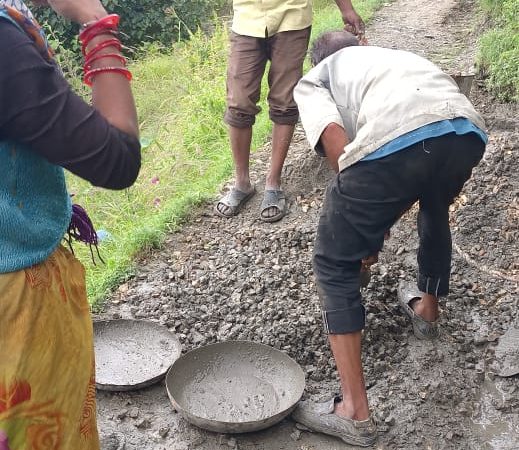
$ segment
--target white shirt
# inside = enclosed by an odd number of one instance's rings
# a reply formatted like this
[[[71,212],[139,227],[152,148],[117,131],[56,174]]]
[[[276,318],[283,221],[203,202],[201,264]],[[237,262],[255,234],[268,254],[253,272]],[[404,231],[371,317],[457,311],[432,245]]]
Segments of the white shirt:
[[[294,95],[308,140],[313,149],[318,145],[322,132],[331,123],[336,123],[344,128],[350,141],[339,159],[339,169],[343,170],[392,140],[425,125],[443,120],[463,117],[468,119],[481,129],[485,129],[484,122],[465,95],[461,93],[455,81],[431,62],[410,52],[370,46],[358,46],[343,49],[326,58],[301,79],[295,89]]]

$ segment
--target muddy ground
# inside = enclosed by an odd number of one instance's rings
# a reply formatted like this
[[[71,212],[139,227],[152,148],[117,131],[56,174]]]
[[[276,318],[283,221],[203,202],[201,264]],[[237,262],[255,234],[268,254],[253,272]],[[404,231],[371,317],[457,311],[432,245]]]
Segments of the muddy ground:
[[[519,449],[519,379],[498,377],[500,358],[494,354],[500,338],[514,323],[518,325],[519,271],[519,178],[517,174],[519,125],[517,105],[501,105],[485,92],[477,79],[472,88],[471,99],[484,116],[491,136],[486,155],[451,211],[454,248],[451,293],[442,303],[442,332],[438,343],[418,342],[395,300],[398,281],[414,278],[416,241],[415,211],[411,211],[395,226],[364,293],[368,322],[364,337],[364,358],[369,400],[381,426],[377,449]],[[308,381],[305,396],[320,400],[338,392],[337,373],[323,331],[311,266],[311,253],[324,190],[331,175],[325,162],[311,152],[301,130],[297,130],[286,167],[285,189],[290,201],[288,216],[280,223],[269,225],[258,220],[263,178],[269,153],[268,145],[254,155],[253,176],[259,192],[239,217],[227,221],[214,216],[210,204],[196,211],[180,232],[169,237],[163,249],[143,256],[136,277],[120,287],[99,317],[143,318],[161,322],[180,337],[184,352],[210,343],[234,339],[245,339],[264,343],[285,351],[303,367]],[[331,450],[352,448],[339,440],[299,430],[290,419],[262,432],[244,435],[223,435],[202,431],[186,423],[171,407],[163,383],[150,388],[127,393],[98,392],[100,434],[118,433],[126,438],[126,449],[209,450],[237,448],[247,450]],[[473,68],[476,36],[484,26],[477,14],[474,3],[466,0],[400,0],[384,7],[367,30],[370,44],[411,50],[427,56],[451,73],[469,71]]]

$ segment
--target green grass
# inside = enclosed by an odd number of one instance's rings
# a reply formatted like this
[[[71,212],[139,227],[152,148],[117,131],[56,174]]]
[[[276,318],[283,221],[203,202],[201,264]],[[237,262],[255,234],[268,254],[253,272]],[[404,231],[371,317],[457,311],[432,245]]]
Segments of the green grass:
[[[479,42],[478,66],[482,74],[486,76],[487,87],[501,100],[510,101],[519,101],[519,0],[481,0],[482,7],[489,16],[495,27],[482,35]]]
[[[210,37],[197,32],[189,42],[178,44],[168,49],[155,45],[148,45],[140,58],[130,65],[134,76],[133,87],[141,124],[141,135],[143,146],[143,160],[142,169],[136,184],[126,191],[116,192],[96,188],[72,175],[68,175],[69,191],[75,194],[74,201],[85,207],[89,213],[97,230],[106,230],[112,237],[100,243],[100,251],[106,264],[92,264],[89,249],[79,244],[75,244],[75,251],[87,268],[87,286],[90,302],[99,307],[111,290],[133,273],[135,256],[141,251],[161,244],[166,234],[177,228],[193,206],[215,196],[219,188],[232,174],[232,160],[228,145],[227,131],[222,119],[225,106],[225,79],[227,55],[228,29],[218,24]],[[313,37],[325,30],[341,28],[342,22],[337,8],[332,1],[318,0],[315,6]],[[261,100],[262,110],[254,127],[254,149],[265,142],[271,130],[264,94]],[[360,0],[354,4],[360,15],[368,22],[381,0]]]

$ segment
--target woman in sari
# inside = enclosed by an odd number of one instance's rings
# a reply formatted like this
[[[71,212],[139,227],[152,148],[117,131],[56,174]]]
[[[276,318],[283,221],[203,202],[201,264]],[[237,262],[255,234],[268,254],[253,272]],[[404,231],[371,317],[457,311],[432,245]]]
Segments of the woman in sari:
[[[137,119],[129,82],[131,76],[126,68],[117,34],[118,16],[108,16],[99,0],[49,0],[48,4],[58,13],[82,26],[81,39],[85,61],[85,82],[92,87],[92,107],[73,93],[54,62],[43,33],[27,7],[21,0],[0,0],[0,450],[99,450],[95,413],[95,393],[92,324],[86,296],[83,267],[61,243],[66,233],[96,245],[96,236],[82,210],[71,204],[65,185],[63,168],[103,188],[124,189],[135,181],[140,167],[140,150]]]

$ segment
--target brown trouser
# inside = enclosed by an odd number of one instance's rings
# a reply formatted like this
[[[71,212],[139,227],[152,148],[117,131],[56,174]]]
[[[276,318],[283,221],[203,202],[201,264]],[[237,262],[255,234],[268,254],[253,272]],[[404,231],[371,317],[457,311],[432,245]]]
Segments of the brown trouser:
[[[270,37],[260,38],[245,36],[231,32],[230,43],[230,51],[227,76],[227,108],[224,119],[227,124],[240,128],[252,126],[255,121],[255,117],[261,110],[257,104],[260,98],[261,84],[267,61],[272,61],[268,74],[269,93],[267,98],[269,105],[269,116],[274,123],[291,125],[296,124],[299,116],[297,106],[293,97],[293,89],[302,76],[304,60],[307,52],[311,28],[301,30],[281,32]]]

